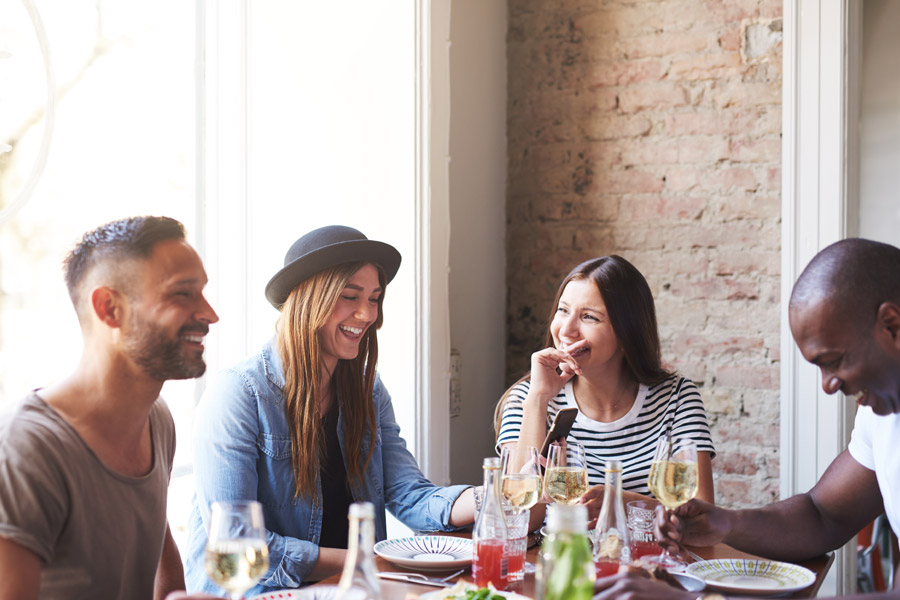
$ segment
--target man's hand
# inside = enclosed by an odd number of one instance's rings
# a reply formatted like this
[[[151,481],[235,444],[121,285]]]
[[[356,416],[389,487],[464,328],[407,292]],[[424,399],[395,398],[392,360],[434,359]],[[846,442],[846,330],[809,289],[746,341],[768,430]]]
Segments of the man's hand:
[[[654,528],[659,544],[674,554],[684,557],[688,554],[683,545],[711,546],[723,541],[731,530],[732,522],[728,511],[703,501],[693,499],[668,513],[662,505],[657,506]]]
[[[613,576],[601,578],[595,583],[593,600],[693,600],[698,596],[697,592],[687,592],[648,578],[646,574],[641,574],[639,569],[622,568],[619,574]]]

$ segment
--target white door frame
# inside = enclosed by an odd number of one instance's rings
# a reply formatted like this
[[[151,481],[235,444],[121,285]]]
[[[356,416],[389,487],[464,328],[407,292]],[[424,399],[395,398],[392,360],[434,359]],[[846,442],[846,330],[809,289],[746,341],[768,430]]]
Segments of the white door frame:
[[[855,229],[848,207],[853,205],[855,189],[847,183],[856,175],[851,163],[852,151],[848,123],[848,82],[857,72],[849,67],[851,24],[858,24],[852,13],[860,9],[849,0],[786,0],[784,4],[784,68],[783,93],[781,358],[781,497],[785,498],[810,489],[837,455],[846,447],[853,421],[848,412],[852,407],[841,397],[828,396],[822,390],[817,369],[803,359],[792,339],[788,321],[788,302],[793,284],[804,267],[817,252],[831,243],[844,238]],[[832,591],[842,593],[855,589],[855,542],[851,549],[838,555],[835,565]]]
[[[449,435],[450,346],[449,293],[449,258],[450,236],[449,186],[450,96],[450,0],[416,0],[417,30],[416,70],[417,75],[416,122],[417,167],[416,196],[416,251],[415,262],[416,284],[416,456],[423,473],[437,485],[450,484]]]

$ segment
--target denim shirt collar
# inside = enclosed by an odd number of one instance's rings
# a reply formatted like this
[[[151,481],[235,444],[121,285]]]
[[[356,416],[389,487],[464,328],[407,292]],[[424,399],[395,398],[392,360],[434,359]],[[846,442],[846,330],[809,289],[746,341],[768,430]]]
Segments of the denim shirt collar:
[[[285,386],[284,371],[282,367],[282,360],[276,346],[276,338],[273,336],[263,347],[261,354],[263,370],[267,379],[276,386],[279,390],[283,391]]]

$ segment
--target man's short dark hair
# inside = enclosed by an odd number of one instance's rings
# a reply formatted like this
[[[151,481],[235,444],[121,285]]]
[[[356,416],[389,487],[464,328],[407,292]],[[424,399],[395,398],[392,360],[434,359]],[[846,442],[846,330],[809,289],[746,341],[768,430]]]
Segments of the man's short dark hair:
[[[79,308],[79,287],[89,273],[100,264],[117,265],[125,261],[148,258],[157,242],[186,239],[183,225],[178,221],[168,217],[140,216],[126,218],[110,222],[84,234],[81,240],[64,260],[64,276],[69,295],[81,319]]]
[[[848,238],[830,245],[817,254],[802,272],[793,289],[789,306],[792,310],[824,300],[828,301],[841,317],[860,329],[869,327],[874,323],[878,308],[882,303],[888,301],[900,304],[900,249],[888,244],[861,238]]]

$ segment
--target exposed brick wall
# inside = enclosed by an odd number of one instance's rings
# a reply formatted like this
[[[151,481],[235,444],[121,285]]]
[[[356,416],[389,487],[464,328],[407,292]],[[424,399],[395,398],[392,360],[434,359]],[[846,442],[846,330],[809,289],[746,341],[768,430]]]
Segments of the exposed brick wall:
[[[718,502],[735,507],[774,500],[778,492],[781,61],[781,2],[764,0],[698,1],[509,0],[508,55],[508,187],[507,192],[508,380],[521,375],[542,337],[555,288],[568,270],[582,260],[616,252],[633,262],[647,277],[656,298],[665,360],[701,385],[719,454],[714,463]]]

